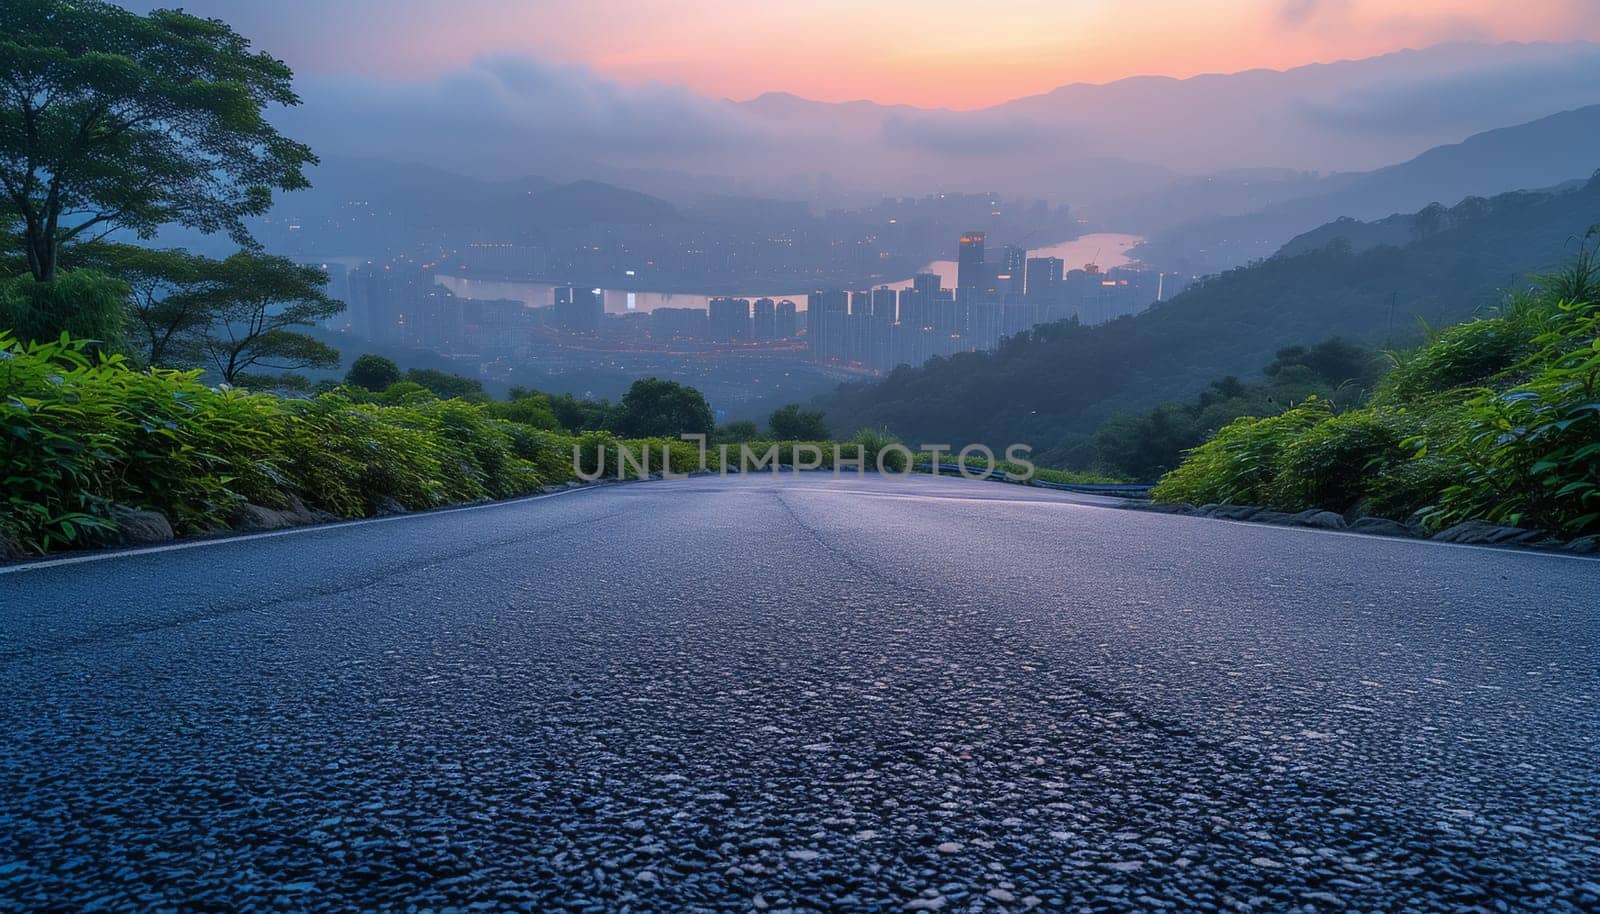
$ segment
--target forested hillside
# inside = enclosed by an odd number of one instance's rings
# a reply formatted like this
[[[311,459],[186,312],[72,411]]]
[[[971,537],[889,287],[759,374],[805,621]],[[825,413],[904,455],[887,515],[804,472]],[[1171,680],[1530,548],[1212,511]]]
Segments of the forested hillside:
[[[1143,313],[1091,328],[1066,321],[1042,326],[1006,341],[997,351],[937,359],[920,368],[901,368],[879,382],[847,385],[820,401],[837,427],[886,426],[908,440],[935,442],[1032,443],[1048,461],[1071,465],[1093,459],[1088,437],[1099,423],[1119,411],[1190,397],[1223,376],[1255,377],[1280,348],[1337,336],[1377,345],[1403,345],[1419,339],[1422,324],[1438,326],[1463,320],[1503,301],[1508,290],[1527,287],[1529,274],[1557,267],[1575,251],[1579,237],[1600,219],[1600,176],[1562,193],[1514,193],[1462,204],[1428,225],[1424,236],[1402,247],[1386,245],[1359,251],[1338,240],[1319,250],[1278,257],[1202,280],[1182,294]]]

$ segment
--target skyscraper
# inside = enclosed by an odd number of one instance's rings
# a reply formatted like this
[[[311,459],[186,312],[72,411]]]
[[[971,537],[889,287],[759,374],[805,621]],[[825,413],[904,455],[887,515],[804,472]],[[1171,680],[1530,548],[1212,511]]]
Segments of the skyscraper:
[[[1062,259],[1051,257],[1030,258],[1026,262],[1026,277],[1025,300],[1029,303],[1050,307],[1060,303],[1064,295],[1063,280],[1064,263]]]
[[[777,338],[777,313],[776,304],[773,299],[763,297],[755,301],[753,305],[752,326],[752,334],[754,339],[761,340],[771,340]]]
[[[896,320],[897,313],[896,302],[896,292],[885,285],[873,290],[871,298],[871,314],[874,319],[881,322],[892,323]]]
[[[559,286],[554,289],[554,314],[557,325],[571,332],[598,332],[604,316],[604,293],[600,288],[588,289],[572,286]]]
[[[1027,251],[1022,245],[1008,244],[1002,247],[1001,272],[1012,277],[1012,291],[1020,294],[1023,290],[1022,286],[1025,272],[1025,264],[1027,257]]]
[[[819,290],[808,295],[807,322],[808,343],[813,361],[823,362],[843,360],[846,354],[847,326],[849,294],[842,290]]]
[[[721,298],[714,298],[709,301],[709,327],[712,340],[725,341],[744,340],[750,338],[751,326],[751,314],[749,299]]]
[[[775,317],[776,326],[775,327],[776,337],[780,339],[793,339],[798,333],[796,304],[791,300],[785,299],[777,302]]]
[[[969,232],[961,236],[958,257],[957,288],[957,297],[959,301],[966,302],[972,300],[987,280],[987,268],[985,260],[985,234],[981,232]]]

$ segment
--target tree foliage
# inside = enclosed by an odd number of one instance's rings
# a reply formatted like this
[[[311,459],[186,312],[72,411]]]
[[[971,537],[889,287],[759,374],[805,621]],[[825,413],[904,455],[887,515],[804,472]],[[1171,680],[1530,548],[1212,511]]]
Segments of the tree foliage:
[[[128,287],[122,280],[92,271],[80,270],[61,274],[46,282],[37,282],[26,274],[0,281],[0,330],[9,330],[14,337],[25,342],[45,342],[57,340],[64,332],[83,341],[92,350],[114,352],[122,350],[126,344],[125,334]]]
[[[339,362],[338,351],[295,328],[311,327],[343,311],[344,304],[327,296],[323,288],[328,278],[319,268],[298,265],[286,259],[241,251],[220,263],[220,281],[206,296],[206,303],[214,315],[199,344],[223,381],[233,385],[241,374],[265,370],[292,371],[308,368],[335,368]]]
[[[457,398],[483,400],[487,398],[481,381],[461,375],[430,368],[411,368],[406,372],[405,380],[426,389],[439,398]]]
[[[222,22],[165,9],[141,16],[100,0],[9,0],[0,6],[0,185],[8,222],[20,228],[27,267],[36,280],[55,276],[63,246],[123,228],[149,238],[163,224],[176,223],[208,232],[226,232],[243,246],[251,243],[243,219],[267,211],[273,189],[290,190],[307,186],[302,168],[315,160],[308,148],[279,134],[263,115],[268,106],[298,104],[287,65],[265,54],[251,51],[249,42]]]
[[[769,417],[768,426],[770,435],[776,440],[809,441],[829,440],[830,436],[823,412],[819,410],[805,410],[798,404],[788,404],[774,411]]]
[[[676,382],[654,378],[636,380],[621,400],[612,421],[614,432],[625,437],[675,437],[681,434],[702,434],[709,437],[715,430],[715,417],[709,405],[699,390]]]
[[[190,367],[203,357],[198,344],[205,330],[216,317],[214,295],[225,278],[221,263],[180,249],[154,249],[133,245],[98,242],[76,246],[69,261],[74,268],[91,268],[119,278],[128,285],[127,307],[130,352],[146,365],[165,367]]]
[[[352,362],[345,376],[345,383],[376,392],[385,390],[402,379],[402,372],[393,360],[381,355],[367,353],[359,356]]]

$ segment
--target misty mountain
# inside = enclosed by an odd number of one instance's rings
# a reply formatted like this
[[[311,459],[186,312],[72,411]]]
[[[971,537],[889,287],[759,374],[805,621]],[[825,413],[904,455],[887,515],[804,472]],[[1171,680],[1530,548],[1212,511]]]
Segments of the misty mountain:
[[[832,427],[886,426],[912,442],[1031,442],[1051,460],[1072,462],[1076,446],[1101,422],[1117,412],[1190,397],[1224,375],[1252,378],[1280,347],[1314,342],[1336,335],[1373,344],[1402,345],[1418,336],[1419,320],[1441,327],[1503,302],[1506,290],[1527,286],[1530,274],[1559,266],[1575,252],[1575,240],[1600,219],[1600,175],[1576,188],[1562,193],[1512,193],[1462,206],[1434,222],[1432,232],[1403,246],[1380,245],[1362,251],[1343,241],[1292,255],[1286,254],[1202,280],[1181,294],[1142,313],[1090,328],[1067,321],[1043,325],[1004,342],[998,351],[935,359],[920,368],[901,367],[880,382],[848,385],[821,401]]]
[[[368,256],[385,251],[414,251],[425,246],[444,247],[485,239],[533,242],[561,229],[598,224],[641,224],[677,221],[678,213],[670,203],[642,193],[594,181],[559,184],[535,175],[502,182],[475,178],[427,166],[374,159],[331,156],[307,172],[312,188],[280,196],[271,215],[256,225],[256,237],[274,251],[291,256]]]
[[[1600,46],[1572,44],[1454,44],[1335,63],[1187,78],[1139,77],[1103,84],[1076,84],[979,110],[957,111],[865,102],[825,103],[774,92],[743,102],[709,98],[672,85],[621,86],[585,70],[520,56],[492,56],[438,77],[394,82],[324,74],[300,81],[304,106],[280,114],[282,129],[327,154],[348,155],[379,148],[388,156],[489,179],[504,179],[531,172],[566,181],[585,178],[619,182],[671,200],[685,182],[722,193],[785,197],[830,205],[851,195],[987,190],[1090,204],[1157,189],[1189,176],[1256,168],[1351,172],[1377,168],[1486,130],[1600,102]]]
[[[1199,272],[1229,268],[1270,254],[1291,238],[1337,218],[1363,220],[1415,210],[1435,202],[1451,206],[1470,196],[1549,187],[1574,179],[1585,179],[1600,166],[1600,154],[1593,142],[1600,134],[1600,104],[1477,134],[1459,143],[1435,147],[1404,163],[1361,174],[1340,174],[1311,184],[1317,191],[1294,196],[1285,186],[1305,190],[1305,182],[1279,181],[1262,192],[1292,195],[1253,213],[1181,225],[1155,236],[1140,254],[1169,267]],[[1385,236],[1387,243],[1409,240],[1404,234]]]

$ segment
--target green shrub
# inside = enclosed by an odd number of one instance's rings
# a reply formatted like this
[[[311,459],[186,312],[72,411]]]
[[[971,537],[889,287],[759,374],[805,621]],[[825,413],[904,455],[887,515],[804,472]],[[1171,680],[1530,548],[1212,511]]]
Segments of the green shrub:
[[[1316,507],[1342,512],[1372,492],[1372,483],[1391,466],[1405,461],[1410,455],[1400,445],[1412,432],[1403,413],[1379,414],[1368,409],[1332,416],[1304,430],[1287,443],[1278,455],[1273,494],[1269,504],[1292,511]]]
[[[1600,309],[1594,303],[1561,303],[1550,330],[1532,341],[1537,351],[1517,367],[1517,374],[1527,379],[1504,390],[1482,389],[1465,404],[1463,432],[1446,445],[1446,453],[1460,465],[1454,482],[1444,489],[1430,522],[1445,525],[1473,518],[1576,534],[1600,530]]]
[[[903,443],[887,429],[862,428],[845,447],[858,447],[862,458],[869,470],[878,470],[880,454],[882,455],[883,468],[886,472],[899,473],[905,472],[909,462],[904,451],[898,448],[890,449],[890,446]],[[844,451],[844,457],[854,456],[850,451]]]
[[[24,342],[54,342],[64,334],[83,343],[87,351],[122,352],[128,347],[124,331],[129,288],[122,280],[88,270],[59,272],[53,280],[37,282],[28,274],[0,281],[0,331],[8,331],[12,338]]]
[[[181,533],[222,528],[243,502],[282,508],[295,501],[342,517],[367,516],[390,498],[411,509],[529,493],[545,482],[571,478],[571,438],[493,417],[481,404],[425,397],[404,405],[354,401],[341,392],[291,401],[264,394],[206,387],[198,372],[133,371],[121,356],[92,356],[85,342],[67,340],[23,345],[0,333],[0,458],[5,468],[5,496],[0,505],[0,535],[31,552],[44,552],[83,542],[87,533],[112,528],[118,504],[153,509],[166,514]]]
[[[557,430],[561,428],[548,398],[541,394],[525,394],[509,401],[493,401],[486,404],[489,414],[495,418],[539,429]]]
[[[1277,485],[1283,452],[1304,433],[1332,416],[1327,401],[1312,399],[1277,416],[1264,418],[1242,417],[1222,428],[1211,440],[1192,450],[1183,464],[1163,477],[1152,492],[1157,501],[1262,505],[1277,502]]]

